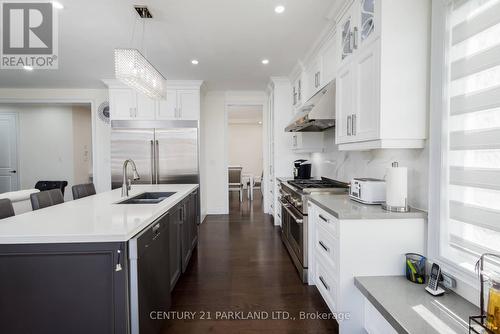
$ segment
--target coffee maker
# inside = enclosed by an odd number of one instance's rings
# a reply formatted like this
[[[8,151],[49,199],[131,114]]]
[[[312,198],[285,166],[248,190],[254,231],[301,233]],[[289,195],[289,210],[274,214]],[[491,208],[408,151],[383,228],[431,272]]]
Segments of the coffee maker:
[[[307,160],[301,159],[294,161],[294,165],[293,170],[294,179],[310,179],[311,177],[311,162]]]

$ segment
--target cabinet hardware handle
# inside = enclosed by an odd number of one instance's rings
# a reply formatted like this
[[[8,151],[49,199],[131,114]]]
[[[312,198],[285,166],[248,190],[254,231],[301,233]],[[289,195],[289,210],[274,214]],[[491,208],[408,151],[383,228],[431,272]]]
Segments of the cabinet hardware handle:
[[[115,267],[115,272],[123,271],[122,270],[121,261],[121,250],[117,250],[117,263]]]
[[[319,241],[320,246],[327,252],[329,252],[329,247],[328,247],[321,241]]]
[[[326,283],[324,280],[325,279],[321,276],[319,276],[319,278],[321,282],[328,291],[330,290],[330,288]]]
[[[151,184],[155,184],[155,178],[156,174],[155,169],[155,151],[154,142],[152,139],[150,142],[151,151],[150,155],[151,159]]]
[[[358,27],[354,27],[353,39],[353,43],[354,49],[358,49]]]
[[[354,113],[352,116],[352,135],[355,136],[356,134],[356,116]]]
[[[322,220],[327,223],[329,223],[329,220],[324,217],[320,214],[318,217]]]
[[[159,232],[160,227],[160,223],[156,224],[155,226],[153,226],[152,230],[154,234],[158,234]]]
[[[347,136],[351,136],[351,120],[352,116],[350,114],[347,118]]]
[[[317,87],[320,87],[321,83],[321,74],[320,70],[317,74],[318,79],[317,80]]]
[[[18,172],[16,170],[13,170],[9,171],[9,173],[15,174]]]

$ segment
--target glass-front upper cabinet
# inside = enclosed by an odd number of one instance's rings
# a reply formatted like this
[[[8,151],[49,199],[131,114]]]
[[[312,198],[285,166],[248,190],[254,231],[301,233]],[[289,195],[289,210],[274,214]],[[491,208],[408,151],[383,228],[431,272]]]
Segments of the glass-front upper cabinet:
[[[366,44],[375,39],[377,34],[380,29],[378,26],[377,18],[380,14],[378,13],[380,4],[379,5],[380,0],[359,0],[359,11],[358,18],[359,20],[355,38],[355,48],[358,49],[362,44]]]
[[[353,52],[353,22],[351,13],[346,13],[341,22],[340,36],[342,53],[341,51],[341,60],[343,60],[350,56]]]

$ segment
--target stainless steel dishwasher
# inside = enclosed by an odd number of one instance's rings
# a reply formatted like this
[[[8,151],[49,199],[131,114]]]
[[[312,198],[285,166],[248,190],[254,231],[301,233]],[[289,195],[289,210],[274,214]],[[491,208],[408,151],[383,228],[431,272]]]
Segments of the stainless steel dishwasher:
[[[169,253],[168,240],[169,242],[168,214],[165,214],[135,237],[129,241],[130,281],[130,304],[131,334],[153,334],[160,333],[164,321],[155,319],[150,315],[159,312],[168,312],[171,303],[170,290],[169,267]]]

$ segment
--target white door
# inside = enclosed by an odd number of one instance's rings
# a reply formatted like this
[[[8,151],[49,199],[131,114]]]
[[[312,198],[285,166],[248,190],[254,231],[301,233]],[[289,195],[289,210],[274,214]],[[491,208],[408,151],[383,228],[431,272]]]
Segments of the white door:
[[[0,193],[1,193],[19,190],[19,184],[17,160],[17,115],[13,114],[0,114]]]
[[[166,100],[160,100],[157,112],[157,119],[168,120],[172,120],[178,118],[177,105],[177,90],[167,90],[167,95]]]
[[[358,55],[355,62],[356,66],[356,99],[355,103],[356,113],[353,123],[352,134],[356,141],[362,141],[375,139],[379,139],[380,103],[380,59],[379,42],[378,41],[363,49]]]
[[[181,116],[181,119],[186,120],[199,120],[200,102],[200,94],[199,90],[178,90],[177,93],[178,104],[179,112]]]
[[[355,112],[354,99],[354,76],[352,64],[348,64],[339,70],[336,83],[336,144],[348,143],[348,142],[352,141],[352,118]]]

